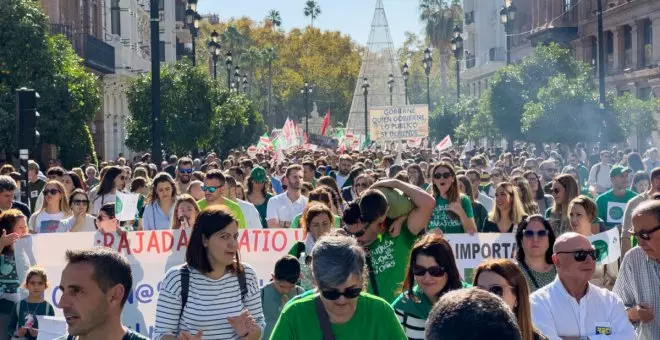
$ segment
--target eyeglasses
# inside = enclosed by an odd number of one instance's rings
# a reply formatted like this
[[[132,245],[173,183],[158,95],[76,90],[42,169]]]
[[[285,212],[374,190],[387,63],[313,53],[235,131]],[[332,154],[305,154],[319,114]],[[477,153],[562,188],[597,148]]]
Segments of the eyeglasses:
[[[89,203],[89,201],[87,200],[73,200],[72,203],[74,205],[88,205]]]
[[[453,176],[452,175],[450,172],[439,173],[438,171],[438,173],[434,173],[433,178],[436,179],[443,179],[441,178],[447,179]]]
[[[547,237],[548,235],[548,231],[544,229],[542,230],[536,231],[536,232],[532,230],[524,230],[523,235],[526,238],[531,238],[535,237],[535,236],[540,238]]]
[[[446,273],[443,267],[439,266],[435,266],[427,268],[419,265],[413,265],[412,268],[412,272],[414,276],[424,276],[427,272],[433,277],[441,277]]]
[[[206,192],[207,190],[210,193],[215,193],[218,189],[222,187],[223,186],[212,187],[214,186],[203,186],[202,185],[201,190]]]
[[[633,228],[629,229],[629,233],[634,236],[643,240],[648,241],[650,240],[652,234],[657,231],[660,230],[660,226],[657,226],[652,229],[647,231],[646,230],[638,232],[635,232]]]
[[[44,189],[43,192],[44,195],[53,195],[53,196],[58,194],[61,192],[57,189]]]
[[[365,234],[368,230],[371,224],[369,223],[364,226],[363,229],[355,233],[350,232],[348,229],[348,227],[344,227],[344,231],[345,231],[351,236],[356,237],[354,238],[359,238],[365,235]]]
[[[504,294],[504,290],[505,288],[504,286],[498,285],[492,285],[494,286],[487,287],[483,287],[479,286],[478,288],[489,292],[500,297],[501,298],[503,298]],[[513,288],[511,287],[506,287],[507,288]]]
[[[193,169],[179,169],[180,174],[181,173],[190,174],[193,172]]]
[[[321,294],[325,299],[333,301],[338,299],[342,296],[348,299],[353,299],[359,296],[362,291],[362,287],[355,287],[353,288],[348,288],[341,292],[337,290],[321,290]]]
[[[555,254],[573,254],[574,258],[575,261],[579,262],[583,262],[586,260],[587,256],[590,256],[595,262],[600,255],[600,251],[596,249],[592,249],[590,250],[578,250],[572,251],[558,252]]]

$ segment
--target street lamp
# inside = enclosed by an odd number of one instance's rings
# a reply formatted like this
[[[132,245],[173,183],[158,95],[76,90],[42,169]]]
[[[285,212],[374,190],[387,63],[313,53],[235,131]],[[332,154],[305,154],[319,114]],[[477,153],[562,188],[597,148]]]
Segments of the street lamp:
[[[243,80],[242,84],[243,84],[244,93],[247,94],[248,92],[248,78],[247,73],[244,73],[243,76]]]
[[[235,88],[236,88],[238,92],[239,87],[240,89],[241,81],[240,66],[236,65],[238,66],[235,66],[234,78]]]
[[[425,73],[427,82],[427,102],[429,107],[429,111],[431,111],[430,92],[430,73],[432,65],[433,60],[431,54],[430,48],[426,48],[424,52],[424,56],[423,60],[422,60]]]
[[[514,22],[516,18],[517,8],[513,5],[512,0],[504,0],[504,5],[500,11],[500,22],[504,25],[505,29],[506,37],[506,63],[508,66],[511,62],[510,54],[511,46],[511,40],[510,35],[514,27]]]
[[[388,85],[390,96],[390,106],[394,105],[393,104],[393,91],[394,79],[394,75],[392,74],[389,75]]]
[[[232,54],[230,50],[228,50],[226,54],[226,58],[227,78],[227,82],[228,88],[231,88],[231,78],[232,58]]]
[[[185,15],[186,23],[191,33],[192,43],[192,58],[193,66],[197,65],[196,64],[196,39],[199,33],[199,29],[201,17],[196,11],[197,5],[197,0],[190,0],[189,3],[189,8],[186,10]]]
[[[457,25],[454,29],[454,37],[451,41],[451,47],[455,57],[456,61],[456,79],[457,97],[457,101],[460,100],[460,61],[462,57],[463,53],[463,39],[461,36],[461,30]]]
[[[309,97],[313,91],[312,86],[305,82],[304,85],[303,89],[301,89],[301,95],[302,93],[304,97],[305,113],[305,133],[309,134],[308,129],[309,108]]]
[[[409,71],[409,67],[407,61],[403,66],[403,72],[404,84],[405,100],[405,104],[408,105],[408,85]]]
[[[208,42],[208,49],[212,59],[213,65],[213,79],[216,80],[217,76],[217,61],[220,54],[220,50],[221,46],[218,42],[219,34],[214,30],[211,35],[211,41]]]
[[[367,104],[368,96],[368,90],[370,86],[368,82],[368,78],[366,76],[363,80],[362,91],[363,89],[364,99],[364,112],[365,140],[369,140],[368,127],[368,102]]]

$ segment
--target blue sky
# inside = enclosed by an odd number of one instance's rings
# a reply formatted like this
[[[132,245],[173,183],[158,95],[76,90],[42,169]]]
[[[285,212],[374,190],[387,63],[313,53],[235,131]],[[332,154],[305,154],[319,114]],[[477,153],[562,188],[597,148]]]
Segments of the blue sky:
[[[286,30],[297,27],[303,27],[310,24],[309,18],[305,17],[303,11],[305,4],[305,0],[199,0],[198,11],[202,14],[215,13],[219,15],[222,20],[232,17],[246,16],[261,21],[266,16],[270,9],[277,9],[281,14],[283,26]],[[363,45],[367,43],[376,0],[319,0],[322,13],[314,22],[314,26],[327,30],[338,30],[351,36],[354,40]],[[417,34],[421,33],[422,26],[418,19],[418,0],[383,0],[383,2],[395,49],[403,44],[405,31],[411,31]]]

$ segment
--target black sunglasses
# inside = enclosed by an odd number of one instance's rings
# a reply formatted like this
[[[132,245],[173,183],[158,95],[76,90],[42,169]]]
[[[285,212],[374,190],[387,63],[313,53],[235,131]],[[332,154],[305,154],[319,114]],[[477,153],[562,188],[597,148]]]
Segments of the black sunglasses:
[[[629,230],[630,234],[638,238],[648,241],[650,240],[652,234],[657,231],[660,230],[660,225],[659,225],[650,230],[646,231],[635,232],[632,228]]]
[[[441,277],[446,273],[443,267],[439,266],[435,266],[427,268],[419,265],[413,265],[412,268],[412,272],[414,276],[424,276],[427,272],[433,277]]]
[[[544,230],[535,231],[531,230],[524,230],[523,235],[526,238],[532,238],[535,236],[539,237],[540,238],[547,237],[548,235],[548,231],[544,229]]]
[[[443,173],[434,173],[433,176],[434,179],[443,179],[441,178],[447,179],[453,176],[452,175],[450,172],[445,172]]]
[[[87,200],[73,200],[72,203],[74,205],[88,205],[89,203],[89,201]]]
[[[44,189],[43,192],[44,195],[53,195],[53,196],[58,194],[61,192],[57,189]]]
[[[367,223],[363,228],[363,229],[357,232],[353,233],[348,230],[348,227],[345,227],[344,230],[345,231],[351,236],[356,237],[354,238],[359,238],[365,235],[369,228],[371,223]]]
[[[577,250],[573,251],[557,252],[557,254],[573,254],[575,261],[579,262],[583,262],[586,260],[587,256],[590,256],[595,262],[600,255],[600,251],[596,249],[591,249],[593,250]]]
[[[487,291],[502,298],[503,298],[504,294],[504,291],[505,287],[498,285],[492,285],[494,286],[486,287],[482,287],[478,286],[479,289]]]
[[[362,291],[362,287],[354,287],[352,288],[348,288],[341,292],[337,290],[321,290],[321,295],[327,300],[333,301],[338,299],[342,296],[348,299],[353,299],[359,296]]]

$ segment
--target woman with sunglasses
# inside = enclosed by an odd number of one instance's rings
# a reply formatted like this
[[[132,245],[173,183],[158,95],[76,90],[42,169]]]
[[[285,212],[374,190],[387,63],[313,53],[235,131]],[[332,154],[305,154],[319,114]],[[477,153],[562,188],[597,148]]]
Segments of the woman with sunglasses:
[[[175,209],[175,204],[178,193],[177,185],[169,174],[165,172],[161,172],[154,178],[150,194],[147,199],[147,204],[144,208],[144,212],[141,221],[143,230],[165,230],[171,227]]]
[[[58,232],[92,232],[96,231],[95,217],[89,214],[90,208],[90,202],[86,193],[81,189],[74,189],[69,197],[69,205],[71,208],[73,215],[61,221],[58,228]]]
[[[526,215],[525,211],[521,203],[518,192],[517,187],[508,182],[502,182],[496,186],[495,197],[495,205],[489,215],[489,219],[485,223],[483,232],[504,233],[515,233],[519,224],[521,223]]]
[[[597,206],[595,202],[586,196],[578,196],[569,203],[570,219],[570,224],[571,230],[586,237],[594,236],[594,222],[598,220],[597,213]],[[602,288],[612,289],[618,275],[618,261],[610,264],[597,264],[594,273],[590,282]]]
[[[516,264],[512,261],[507,259],[498,259],[494,260],[488,260],[480,264],[475,270],[473,285],[479,288],[485,290],[498,296],[504,300],[516,317],[522,336],[522,340],[541,340],[546,339],[533,324],[531,315],[530,294],[527,283],[523,274]]]
[[[177,197],[175,206],[174,207],[174,215],[172,219],[171,229],[189,229],[193,227],[195,223],[197,215],[199,214],[200,210],[196,200],[190,195],[186,194],[182,194]]]
[[[436,229],[444,233],[468,233],[472,235],[477,232],[471,200],[468,196],[459,192],[458,181],[453,165],[447,162],[440,162],[433,167],[432,172],[432,188],[436,203],[432,216],[428,224],[427,230],[431,231]]]
[[[105,172],[102,177],[96,197],[93,199],[92,212],[93,215],[98,215],[100,208],[106,203],[116,201],[116,191],[125,187],[126,179],[120,166],[111,166],[106,168]]]
[[[556,237],[549,223],[540,215],[532,215],[521,223],[516,233],[516,240],[517,250],[515,254],[515,258],[524,275],[529,287],[530,294],[552,282],[556,276],[556,269],[552,261],[553,248]]]
[[[551,192],[554,199],[554,206],[545,211],[545,217],[550,223],[556,235],[560,235],[565,232],[570,230],[569,209],[568,207],[571,200],[579,195],[579,186],[577,181],[571,175],[563,174],[553,179]]]
[[[372,186],[374,182],[374,178],[370,175],[365,173],[361,173],[363,174],[357,175],[353,181],[353,191],[355,195],[354,197],[357,198],[366,190]]]
[[[553,197],[544,193],[543,186],[541,182],[537,173],[532,170],[528,170],[524,172],[523,176],[529,183],[534,198],[538,206],[538,212],[544,214],[546,210],[552,206],[553,202]]]
[[[69,206],[68,199],[64,186],[59,181],[51,180],[46,183],[43,190],[44,200],[42,205],[30,218],[28,225],[31,233],[52,233],[57,232],[58,228],[60,222],[71,215],[71,211]]]
[[[364,292],[366,260],[364,250],[354,238],[343,236],[325,236],[316,243],[312,252],[312,274],[318,286],[317,292],[294,300],[285,306],[271,335],[271,339],[360,339],[399,340],[407,338],[392,308],[384,300]]]
[[[470,286],[461,281],[460,274],[455,262],[455,258],[450,244],[440,235],[430,234],[424,237],[413,246],[411,253],[405,280],[401,289],[402,292],[392,304],[394,309],[409,340],[424,340],[424,325],[434,304],[447,292]]]

